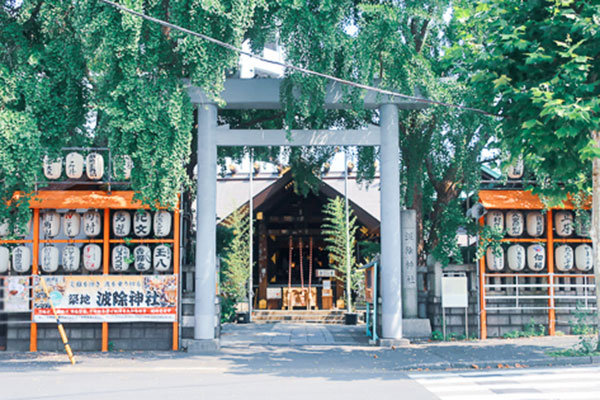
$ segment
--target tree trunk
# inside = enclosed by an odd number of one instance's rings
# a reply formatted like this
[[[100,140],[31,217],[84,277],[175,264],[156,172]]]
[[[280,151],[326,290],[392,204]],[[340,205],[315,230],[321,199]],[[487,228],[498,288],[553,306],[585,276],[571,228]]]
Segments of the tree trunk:
[[[598,328],[598,335],[597,350],[600,350],[600,310],[598,310],[600,291],[600,215],[600,158],[596,157],[593,160],[593,167],[592,171],[593,179],[592,204],[592,226],[591,233],[593,249],[594,276],[595,280],[596,296],[597,299],[596,304],[597,309],[596,314],[596,320]],[[595,143],[595,146],[600,148],[600,131],[592,131],[592,137]]]

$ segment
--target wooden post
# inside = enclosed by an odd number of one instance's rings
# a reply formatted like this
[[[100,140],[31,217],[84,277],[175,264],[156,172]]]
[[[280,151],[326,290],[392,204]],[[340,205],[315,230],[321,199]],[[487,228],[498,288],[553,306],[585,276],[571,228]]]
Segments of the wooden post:
[[[105,207],[104,212],[104,229],[103,240],[104,238],[103,247],[103,275],[109,275],[110,255],[110,209]],[[101,352],[108,352],[108,322],[102,322],[102,327]]]
[[[553,226],[553,213],[550,208],[547,212],[547,242],[546,246],[547,250],[547,258],[548,276],[547,281],[549,285],[548,290],[548,297],[549,295],[548,304],[549,309],[548,312],[548,332],[551,336],[555,335],[556,321],[554,295],[554,290],[553,286],[554,282],[554,249]]]
[[[33,284],[34,280],[33,276],[38,275],[39,253],[39,208],[33,208],[33,235],[32,276],[30,284],[32,286],[31,292],[33,295]],[[31,322],[30,331],[30,352],[37,352],[37,323]],[[31,320],[33,321],[34,315],[34,302],[32,298],[31,303]]]
[[[485,256],[482,256],[479,261],[479,282],[480,290],[479,294],[480,312],[480,339],[487,339],[487,317],[485,299]],[[481,226],[485,225],[484,224],[484,219],[482,216],[479,221]]]
[[[173,272],[176,277],[178,288],[179,291],[180,279],[179,280],[180,273],[180,217],[179,204],[174,211],[173,255]],[[177,309],[176,316],[176,320],[173,324],[172,335],[172,349],[176,352],[179,348],[179,340],[178,317],[179,309]],[[180,300],[178,295],[177,302]],[[179,307],[179,304],[176,305]]]
[[[259,288],[258,293],[259,305],[261,300],[267,301],[267,296],[266,296],[268,284],[268,277],[267,273],[268,267],[268,243],[267,239],[266,224],[262,220],[258,228],[258,252]]]

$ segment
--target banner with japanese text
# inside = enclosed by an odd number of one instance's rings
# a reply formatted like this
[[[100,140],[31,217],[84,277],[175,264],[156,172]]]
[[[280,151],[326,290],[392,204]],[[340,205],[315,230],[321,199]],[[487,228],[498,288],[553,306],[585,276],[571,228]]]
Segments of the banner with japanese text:
[[[177,317],[177,275],[139,275],[131,276],[105,275],[89,276],[43,276],[49,291],[52,302],[62,322],[129,322],[140,321],[175,322]],[[40,277],[34,276],[34,322],[54,322],[55,320],[46,295],[40,281]]]

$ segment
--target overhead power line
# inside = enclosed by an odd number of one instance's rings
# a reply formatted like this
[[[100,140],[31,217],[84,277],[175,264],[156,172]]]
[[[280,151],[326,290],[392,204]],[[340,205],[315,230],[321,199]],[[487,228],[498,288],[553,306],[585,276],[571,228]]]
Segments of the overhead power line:
[[[327,74],[315,71],[287,63],[269,59],[244,50],[227,43],[211,37],[147,15],[128,8],[124,6],[109,0],[99,0],[102,2],[130,14],[158,24],[199,38],[235,52],[264,62],[280,66],[306,74],[321,77],[345,85],[403,99],[421,103],[449,107],[469,111],[493,117],[501,117],[501,116],[476,108],[412,96],[351,81]]]

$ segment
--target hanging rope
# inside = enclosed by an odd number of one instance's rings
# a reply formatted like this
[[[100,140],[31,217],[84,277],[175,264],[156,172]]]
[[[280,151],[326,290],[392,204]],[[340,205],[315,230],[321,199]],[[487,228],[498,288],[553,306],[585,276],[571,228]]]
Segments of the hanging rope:
[[[288,309],[292,308],[291,307],[291,273],[292,265],[293,245],[293,240],[291,235],[289,238],[289,253],[288,274]]]
[[[311,236],[309,239],[309,272],[308,293],[308,309],[310,310],[312,306],[312,293],[311,288],[312,278],[313,256],[313,239]]]

